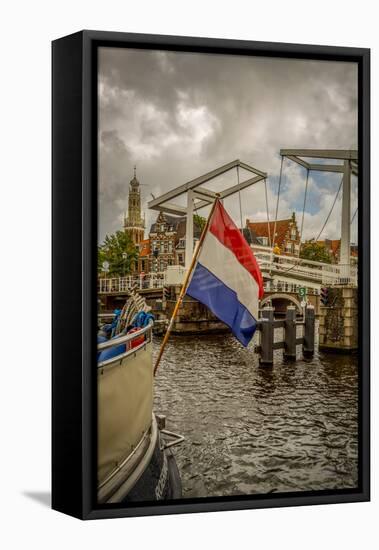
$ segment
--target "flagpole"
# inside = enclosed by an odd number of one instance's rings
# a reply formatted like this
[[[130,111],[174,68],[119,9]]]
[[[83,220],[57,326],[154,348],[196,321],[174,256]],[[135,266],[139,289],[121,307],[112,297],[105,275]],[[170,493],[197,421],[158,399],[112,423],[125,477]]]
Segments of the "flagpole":
[[[155,377],[162,356],[174,323],[174,321],[187,289],[188,283],[197,259],[199,255],[204,239],[208,230],[213,213],[217,204],[219,200],[219,194],[216,194],[216,198],[213,204],[206,223],[201,234],[199,241],[192,258],[191,263],[187,272],[178,298],[173,311],[168,327],[161,345],[160,349],[154,368],[154,375]]]

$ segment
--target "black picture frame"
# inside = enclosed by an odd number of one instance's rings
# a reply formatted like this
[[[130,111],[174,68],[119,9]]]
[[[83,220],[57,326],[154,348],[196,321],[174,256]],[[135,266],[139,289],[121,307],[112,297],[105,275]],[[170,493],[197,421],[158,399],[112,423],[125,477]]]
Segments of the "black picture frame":
[[[53,256],[52,276],[53,280],[52,433],[52,508],[82,519],[89,519],[212,511],[367,501],[370,497],[370,196],[370,49],[169,36],[93,31],[82,31],[52,42],[52,104]],[[358,63],[359,107],[358,123],[360,172],[359,179],[359,300],[360,316],[359,339],[359,487],[355,490],[327,491],[241,497],[209,498],[202,500],[144,504],[125,507],[118,505],[102,507],[96,504],[96,471],[94,459],[96,455],[96,375],[92,367],[96,358],[95,328],[96,314],[97,152],[97,48],[101,46],[107,46],[260,56],[342,61],[352,61]]]

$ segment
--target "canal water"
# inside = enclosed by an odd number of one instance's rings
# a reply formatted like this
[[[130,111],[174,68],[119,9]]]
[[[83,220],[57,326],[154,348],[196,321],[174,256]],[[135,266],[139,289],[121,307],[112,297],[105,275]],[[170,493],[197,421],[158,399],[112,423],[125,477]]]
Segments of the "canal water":
[[[155,390],[155,411],[167,415],[167,429],[184,435],[186,441],[174,449],[183,484],[183,498],[346,488],[357,487],[358,378],[357,373],[357,358],[353,355],[343,355],[316,353],[312,359],[303,359],[299,350],[299,360],[291,363],[283,360],[281,351],[275,351],[274,367],[259,367],[258,356],[253,352],[254,340],[246,350],[229,334],[208,336],[171,336],[157,374]],[[161,338],[154,337],[154,354],[158,352]]]

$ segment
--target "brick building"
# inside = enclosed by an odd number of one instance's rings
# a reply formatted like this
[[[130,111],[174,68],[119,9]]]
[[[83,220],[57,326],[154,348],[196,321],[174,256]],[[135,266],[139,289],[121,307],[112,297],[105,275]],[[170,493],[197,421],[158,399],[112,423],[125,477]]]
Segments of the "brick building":
[[[170,216],[160,212],[155,223],[151,226],[148,239],[142,240],[139,244],[138,273],[161,272],[166,270],[169,265],[184,265],[185,261],[185,250],[186,218]],[[199,239],[201,232],[201,228],[195,218],[194,223],[194,244]]]
[[[295,213],[293,212],[291,218],[282,220],[273,221],[267,222],[254,222],[248,219],[247,218],[245,232],[248,231],[251,235],[250,239],[253,244],[258,244],[264,246],[270,246],[270,238],[272,247],[277,246],[280,250],[280,254],[296,255],[299,253],[300,241],[300,235],[297,224]],[[274,228],[276,233],[274,238]]]
[[[161,272],[166,270],[167,266],[175,264],[175,249],[176,231],[173,225],[162,212],[160,212],[156,221],[151,227],[149,235],[150,248],[149,257],[149,263],[150,271],[155,272]]]
[[[148,239],[143,239],[139,244],[139,252],[138,261],[137,265],[138,265],[137,269],[138,273],[148,273],[150,270],[150,265],[149,261],[150,255],[150,240]]]

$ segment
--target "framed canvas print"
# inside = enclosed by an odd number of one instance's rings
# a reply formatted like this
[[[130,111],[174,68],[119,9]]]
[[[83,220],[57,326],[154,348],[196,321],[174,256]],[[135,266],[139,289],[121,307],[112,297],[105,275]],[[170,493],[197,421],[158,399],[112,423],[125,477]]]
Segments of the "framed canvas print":
[[[369,50],[365,49],[85,31],[53,41],[53,508],[83,519],[363,501],[369,500],[369,218],[370,214],[369,101]]]

